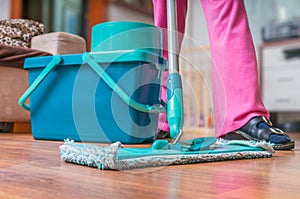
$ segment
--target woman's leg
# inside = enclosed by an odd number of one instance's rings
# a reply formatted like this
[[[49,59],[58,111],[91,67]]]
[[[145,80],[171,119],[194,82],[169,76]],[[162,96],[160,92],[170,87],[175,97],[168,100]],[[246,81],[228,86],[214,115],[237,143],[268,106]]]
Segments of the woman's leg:
[[[166,0],[153,0],[154,14],[154,25],[161,28],[163,33],[163,56],[168,59],[167,38],[167,9]],[[178,27],[179,35],[178,33],[179,45],[179,50],[181,45],[184,34],[185,26],[185,22],[187,11],[187,0],[178,0],[176,1],[177,5],[177,19]],[[164,113],[159,115],[159,123],[158,125],[160,130],[167,131],[169,131],[169,127],[167,121],[167,114]],[[167,90],[166,85],[168,73],[169,72],[165,72],[163,76],[163,83],[162,88],[161,97],[165,102],[166,100]]]
[[[258,77],[256,57],[251,34],[249,28],[243,0],[202,0],[202,5],[206,19],[210,41],[212,61],[212,71],[213,93],[215,120],[215,130],[218,137],[226,134],[243,126],[252,118],[256,116],[262,116],[269,117],[269,113],[264,106],[261,98],[258,83]]]

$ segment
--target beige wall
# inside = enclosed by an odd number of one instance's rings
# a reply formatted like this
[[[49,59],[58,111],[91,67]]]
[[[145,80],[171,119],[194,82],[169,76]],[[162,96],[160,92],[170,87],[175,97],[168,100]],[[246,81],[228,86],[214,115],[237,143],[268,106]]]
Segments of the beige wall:
[[[114,4],[110,4],[108,10],[108,20],[111,21],[137,21],[146,23],[153,24],[153,17],[136,11],[131,10],[123,6],[121,6]]]
[[[4,19],[8,19],[10,16],[10,0],[0,0],[1,9],[0,16],[0,20]]]

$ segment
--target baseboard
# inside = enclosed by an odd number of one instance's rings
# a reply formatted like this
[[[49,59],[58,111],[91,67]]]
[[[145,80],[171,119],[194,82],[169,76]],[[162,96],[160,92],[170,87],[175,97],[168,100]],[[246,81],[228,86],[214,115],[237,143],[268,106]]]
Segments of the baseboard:
[[[31,133],[31,123],[29,122],[16,122],[13,124],[12,133]]]

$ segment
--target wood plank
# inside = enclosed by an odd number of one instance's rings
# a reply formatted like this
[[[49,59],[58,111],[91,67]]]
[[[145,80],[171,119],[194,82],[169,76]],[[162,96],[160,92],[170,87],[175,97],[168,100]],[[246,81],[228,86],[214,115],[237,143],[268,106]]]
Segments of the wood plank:
[[[31,133],[31,123],[29,122],[15,122],[13,125],[12,132],[15,133]]]
[[[194,198],[296,198],[300,196],[300,173],[300,147],[292,151],[277,151],[273,158],[230,161],[155,168],[120,171],[103,171],[88,167],[66,163],[60,159],[58,147],[63,142],[53,141],[44,141],[34,140],[29,134],[14,134],[0,133],[0,198],[98,198]],[[300,133],[290,133],[296,141],[300,141]]]

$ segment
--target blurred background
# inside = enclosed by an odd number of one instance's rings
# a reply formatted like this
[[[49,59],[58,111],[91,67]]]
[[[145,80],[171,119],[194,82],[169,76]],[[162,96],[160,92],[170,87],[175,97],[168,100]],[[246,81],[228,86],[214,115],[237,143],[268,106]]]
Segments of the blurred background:
[[[300,93],[296,91],[300,85],[300,0],[245,0],[246,9],[256,49],[259,66],[261,92],[266,106],[270,110],[273,121],[287,130],[295,130],[292,128],[299,128],[300,114]],[[0,0],[1,9],[0,20],[12,18],[23,18],[35,20],[44,23],[47,32],[63,31],[79,35],[85,38],[89,45],[91,27],[96,24],[107,21],[138,21],[153,24],[152,0]],[[200,0],[188,0],[189,5],[186,32],[181,53],[181,72],[184,78],[185,111],[186,117],[185,128],[213,129],[213,108],[211,99],[210,60],[209,41],[204,17]]]

